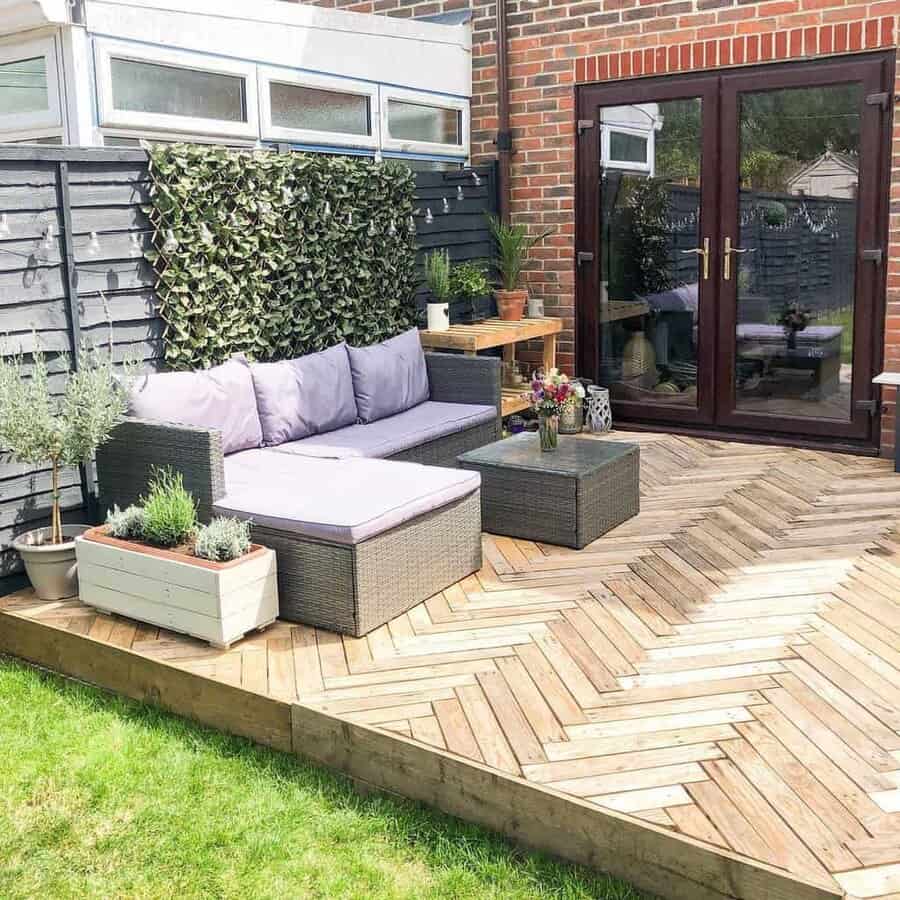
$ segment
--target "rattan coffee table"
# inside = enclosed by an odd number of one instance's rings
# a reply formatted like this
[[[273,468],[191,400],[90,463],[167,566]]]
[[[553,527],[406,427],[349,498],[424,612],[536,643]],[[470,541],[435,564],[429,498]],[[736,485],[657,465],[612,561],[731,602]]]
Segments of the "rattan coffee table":
[[[561,436],[556,451],[541,452],[537,433],[522,433],[458,456],[459,466],[481,472],[482,528],[487,532],[580,549],[639,512],[639,446],[629,443]]]

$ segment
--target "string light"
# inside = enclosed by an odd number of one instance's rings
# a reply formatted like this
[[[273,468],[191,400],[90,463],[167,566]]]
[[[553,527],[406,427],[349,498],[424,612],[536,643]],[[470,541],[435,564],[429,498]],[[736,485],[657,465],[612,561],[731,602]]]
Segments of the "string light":
[[[370,237],[376,237],[377,231],[375,225],[374,220],[370,220],[369,224],[367,228],[367,235]]]
[[[347,212],[347,218],[346,222],[348,227],[352,227],[353,225],[353,215],[352,210]]]
[[[448,199],[446,197],[442,197],[442,211],[445,215],[450,213],[450,207]]]
[[[323,218],[330,218],[332,213],[330,202],[327,199],[324,204],[323,211]]]
[[[396,225],[394,220],[392,219],[390,222],[388,229],[388,235],[392,237],[396,235]]]
[[[407,230],[410,235],[415,235],[417,230],[414,218],[411,214],[408,219],[408,226]]]
[[[430,208],[427,207],[424,220],[426,224],[431,224],[434,222],[434,218]]]
[[[0,214],[0,239],[11,237],[11,230],[9,224],[7,212]]]
[[[209,246],[213,245],[214,238],[212,233],[205,222],[202,222],[199,229],[199,235],[201,242]]]
[[[480,186],[481,182],[481,179],[476,171],[472,170],[472,178],[473,182],[476,187]]]
[[[462,185],[457,185],[457,192],[456,196],[458,201],[462,201],[464,198],[464,191]]]
[[[143,256],[143,249],[139,234],[137,232],[133,232],[130,237],[129,255],[133,258],[138,258]]]
[[[54,249],[55,243],[53,228],[52,224],[48,224],[44,230],[43,237],[39,245],[39,251],[43,257],[44,256]]]
[[[281,191],[282,197],[282,201],[285,205],[289,205],[293,202],[294,196],[293,192],[288,185],[283,185]]]
[[[174,253],[178,250],[179,244],[172,229],[168,229],[166,233],[166,237],[162,247],[162,250],[165,254],[170,255]]]
[[[302,186],[300,190],[299,197],[300,202],[305,203],[309,201],[309,195],[308,191],[305,186]]]
[[[96,231],[91,231],[89,237],[89,241],[86,247],[86,254],[91,257],[97,256],[101,250],[100,242]]]

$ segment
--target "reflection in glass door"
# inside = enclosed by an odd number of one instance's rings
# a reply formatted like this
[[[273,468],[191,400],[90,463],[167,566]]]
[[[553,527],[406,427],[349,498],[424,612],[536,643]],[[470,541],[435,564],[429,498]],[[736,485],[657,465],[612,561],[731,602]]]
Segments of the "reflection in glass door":
[[[853,349],[861,115],[864,97],[861,83],[747,92],[739,94],[739,232],[736,244],[725,247],[723,279],[734,280],[737,307],[734,356],[735,409],[789,418],[800,417],[849,421],[852,414]]]
[[[599,114],[601,158],[600,210],[600,249],[598,310],[600,382],[609,387],[613,401],[696,410],[698,403],[700,283],[709,277],[709,239],[701,230],[702,126],[703,102],[701,96],[602,107]]]
[[[876,432],[871,382],[882,343],[887,195],[894,54],[876,53],[816,62],[761,66],[709,74],[659,77],[579,88],[577,212],[577,347],[580,372],[609,387],[616,417],[645,423],[681,423],[790,439],[831,438],[871,442]]]

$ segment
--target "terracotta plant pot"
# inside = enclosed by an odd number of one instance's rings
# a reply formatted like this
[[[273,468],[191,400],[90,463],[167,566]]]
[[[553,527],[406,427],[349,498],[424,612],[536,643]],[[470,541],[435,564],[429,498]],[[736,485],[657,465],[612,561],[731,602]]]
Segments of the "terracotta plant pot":
[[[526,302],[528,297],[528,292],[524,290],[509,291],[503,290],[498,290],[495,293],[499,317],[503,320],[510,321],[517,321],[522,319]]]

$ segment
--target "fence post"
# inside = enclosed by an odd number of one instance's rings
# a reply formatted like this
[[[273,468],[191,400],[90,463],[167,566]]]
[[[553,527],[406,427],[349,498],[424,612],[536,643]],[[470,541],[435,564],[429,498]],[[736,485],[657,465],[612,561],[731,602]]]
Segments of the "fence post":
[[[65,270],[64,284],[66,296],[68,316],[68,333],[71,350],[71,362],[73,369],[77,371],[79,364],[79,355],[82,345],[82,338],[74,250],[68,162],[61,159],[57,165],[58,198],[62,225],[62,231],[60,238],[63,263]],[[82,495],[87,511],[87,515],[91,522],[96,521],[97,511],[97,500],[94,489],[95,477],[93,460],[88,459],[79,464]]]

